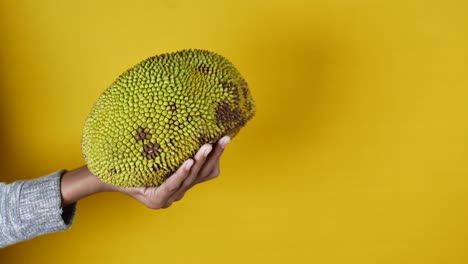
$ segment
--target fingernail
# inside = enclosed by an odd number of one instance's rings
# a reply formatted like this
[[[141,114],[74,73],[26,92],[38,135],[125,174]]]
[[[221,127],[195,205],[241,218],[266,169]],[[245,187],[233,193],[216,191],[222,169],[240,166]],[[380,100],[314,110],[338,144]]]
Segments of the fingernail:
[[[210,153],[212,150],[212,146],[210,145],[208,145],[208,149],[206,151],[205,149],[204,156],[205,157],[207,157]]]
[[[230,137],[225,137],[227,138],[224,138],[221,144],[222,148],[224,149],[230,141],[231,140]]]
[[[185,168],[186,170],[190,170],[190,169],[193,164],[193,160],[191,159],[185,162]]]

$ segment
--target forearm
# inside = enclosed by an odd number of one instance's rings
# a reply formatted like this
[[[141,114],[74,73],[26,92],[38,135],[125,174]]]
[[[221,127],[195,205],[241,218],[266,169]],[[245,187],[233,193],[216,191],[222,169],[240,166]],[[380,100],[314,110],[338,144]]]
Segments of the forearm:
[[[61,183],[62,207],[65,207],[76,202],[81,199],[86,197],[100,192],[109,191],[113,190],[110,186],[104,183],[94,176],[85,165],[80,168],[67,172],[62,176]]]

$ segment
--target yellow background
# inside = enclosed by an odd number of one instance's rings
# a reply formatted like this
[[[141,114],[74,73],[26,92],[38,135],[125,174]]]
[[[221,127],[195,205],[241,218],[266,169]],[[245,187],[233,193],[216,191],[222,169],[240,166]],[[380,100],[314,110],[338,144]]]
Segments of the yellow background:
[[[83,164],[80,144],[82,124],[98,95],[124,70],[149,56],[186,48],[202,48],[218,52],[231,60],[248,80],[257,104],[257,115],[228,147],[223,157],[220,178],[195,188],[184,199],[167,210],[152,211],[121,194],[101,194],[79,201],[76,222],[69,231],[45,236],[0,250],[0,263],[332,263],[468,263],[468,2],[460,0],[420,1],[406,0],[228,1],[25,1],[3,0],[0,4],[0,107],[1,182],[38,177],[62,168],[73,169]]]

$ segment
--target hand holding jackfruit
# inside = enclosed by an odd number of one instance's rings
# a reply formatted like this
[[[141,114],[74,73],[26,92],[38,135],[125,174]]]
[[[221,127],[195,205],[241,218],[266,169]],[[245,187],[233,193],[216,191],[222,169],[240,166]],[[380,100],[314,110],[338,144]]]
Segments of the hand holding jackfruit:
[[[194,155],[203,144],[215,142],[225,135],[234,137],[239,131],[255,114],[255,106],[246,82],[235,67],[225,58],[212,52],[201,50],[185,50],[177,52],[150,57],[131,68],[118,77],[103,93],[98,99],[85,122],[82,139],[82,149],[86,163],[91,172],[104,182],[114,185],[128,187],[158,186],[186,160]]]

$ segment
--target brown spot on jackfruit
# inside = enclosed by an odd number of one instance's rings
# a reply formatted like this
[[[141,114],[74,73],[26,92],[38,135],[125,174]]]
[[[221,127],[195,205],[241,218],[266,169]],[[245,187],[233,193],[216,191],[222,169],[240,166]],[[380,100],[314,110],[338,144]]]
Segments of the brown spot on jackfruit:
[[[221,83],[222,87],[226,90],[232,95],[233,101],[237,102],[235,103],[239,102],[239,92],[238,87],[235,83],[228,81],[224,81],[222,82]]]
[[[154,159],[159,155],[160,149],[160,145],[157,143],[150,142],[148,143],[143,145],[143,150],[142,154],[148,159]]]
[[[201,130],[198,138],[201,145],[206,144],[208,144],[206,143],[212,144],[216,142],[216,141],[217,140],[212,137],[208,135],[202,131]]]
[[[247,98],[249,92],[248,87],[248,85],[246,81],[244,81],[246,80],[242,78],[240,84],[240,85],[243,95],[244,98]]]
[[[249,118],[244,115],[243,114],[240,108],[232,108],[227,101],[221,101],[218,105],[216,112],[216,116],[218,123],[224,128],[223,135],[229,135],[233,136],[239,132],[240,128],[246,124]]]
[[[173,112],[176,112],[177,108],[177,106],[175,102],[169,102],[169,110]]]
[[[206,74],[210,73],[210,66],[202,64],[203,65],[198,66],[198,71],[201,73]]]
[[[229,81],[225,82],[227,81],[222,81],[221,84],[223,88],[228,89],[233,89],[237,88],[237,85],[234,83]]]
[[[225,126],[233,126],[240,117],[241,119],[241,113],[240,109],[236,108],[237,109],[232,109],[229,103],[225,100],[224,100],[220,102],[219,103],[216,110],[216,118],[218,122],[219,123]]]
[[[149,128],[145,128],[139,127],[138,129],[137,127],[136,134],[135,133],[134,137],[138,143],[139,140],[140,141],[144,141],[146,139],[151,139],[151,134],[149,130]]]
[[[111,168],[109,171],[110,176],[113,176],[117,174],[117,172],[116,168]]]

